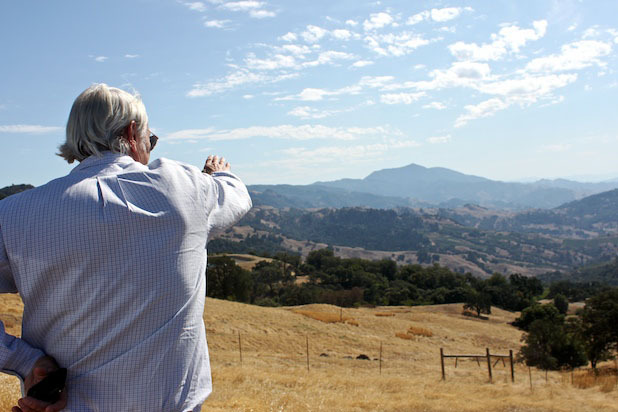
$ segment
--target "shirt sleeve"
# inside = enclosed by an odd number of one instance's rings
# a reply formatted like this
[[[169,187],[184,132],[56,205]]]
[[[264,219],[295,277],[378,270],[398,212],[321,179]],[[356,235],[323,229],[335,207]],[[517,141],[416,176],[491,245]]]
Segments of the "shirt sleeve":
[[[10,266],[4,243],[3,238],[2,229],[0,225],[0,293],[16,293],[17,289],[15,284]]]
[[[215,206],[208,218],[208,223],[209,229],[215,229],[220,230],[232,225],[242,218],[249,210],[252,206],[252,202],[246,187],[238,177],[232,173],[228,172],[216,172],[211,175],[214,182],[217,199]]]
[[[27,374],[31,371],[37,359],[45,355],[41,350],[31,347],[27,342],[6,333],[3,323],[0,318],[0,371],[18,376],[23,380]],[[0,227],[0,293],[13,293],[17,291],[10,267]]]

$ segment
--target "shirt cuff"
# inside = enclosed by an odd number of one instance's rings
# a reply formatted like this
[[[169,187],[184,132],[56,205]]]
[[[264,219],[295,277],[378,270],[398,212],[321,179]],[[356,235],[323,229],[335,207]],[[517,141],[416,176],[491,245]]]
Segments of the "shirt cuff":
[[[41,357],[45,356],[44,352],[29,345],[28,343],[21,339],[12,337],[12,342],[0,349],[0,355],[3,351],[8,355],[1,366],[3,370],[7,372],[13,372],[23,379],[31,372],[36,361]]]

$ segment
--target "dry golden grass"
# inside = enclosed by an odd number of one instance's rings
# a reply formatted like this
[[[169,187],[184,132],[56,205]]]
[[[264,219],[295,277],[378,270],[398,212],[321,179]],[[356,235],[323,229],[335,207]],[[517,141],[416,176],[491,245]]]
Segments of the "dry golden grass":
[[[382,312],[375,313],[375,316],[380,317],[390,317],[395,316],[395,313],[383,312]]]
[[[266,308],[219,300],[207,299],[204,317],[207,328],[213,375],[214,392],[204,405],[203,411],[283,411],[288,412],[321,411],[402,411],[557,411],[618,411],[618,390],[598,385],[580,389],[571,385],[569,373],[549,372],[547,384],[544,372],[532,369],[532,390],[527,367],[516,365],[516,383],[510,383],[510,370],[499,362],[494,368],[493,383],[488,382],[486,365],[470,360],[446,360],[446,380],[442,382],[439,355],[440,346],[447,353],[484,354],[486,346],[495,354],[506,354],[510,348],[517,352],[520,344],[521,332],[507,324],[518,315],[495,309],[487,321],[461,316],[461,304],[406,308],[344,309],[344,316],[355,320],[359,327],[339,322],[329,323],[296,313],[300,311],[339,314],[339,308],[327,305],[309,305],[293,308]],[[0,375],[0,410],[7,410],[19,396],[16,378]],[[397,339],[394,333],[410,329],[410,323],[433,332],[433,337],[414,340]],[[19,303],[0,295],[0,318],[6,321],[6,314],[20,312]],[[364,354],[371,359],[379,358],[382,345],[382,363],[373,360],[357,360],[357,355]],[[238,333],[242,336],[243,362],[239,360]],[[395,317],[375,317],[377,312],[395,312]],[[306,364],[307,338],[309,342],[309,371]]]
[[[303,310],[299,309],[292,312],[326,323],[344,323],[349,324],[355,326],[359,326],[358,322],[354,319],[346,316],[342,316],[341,313],[327,312],[319,311]]]
[[[410,326],[406,332],[398,332],[394,335],[402,339],[411,340],[415,340],[417,336],[428,337],[432,337],[433,333],[428,329],[415,326]]]
[[[590,370],[580,371],[582,370],[576,371],[572,374],[566,372],[563,376],[563,380],[566,382],[572,382],[573,386],[582,389],[587,389],[595,387],[598,387],[601,392],[610,392],[618,388],[618,369],[607,367],[604,368],[600,368],[597,374]]]
[[[394,335],[397,337],[408,340],[414,340],[415,338],[415,336],[407,333],[408,332],[398,332]]]
[[[429,330],[421,327],[412,326],[408,329],[407,333],[413,335],[428,337],[432,337],[433,333]]]

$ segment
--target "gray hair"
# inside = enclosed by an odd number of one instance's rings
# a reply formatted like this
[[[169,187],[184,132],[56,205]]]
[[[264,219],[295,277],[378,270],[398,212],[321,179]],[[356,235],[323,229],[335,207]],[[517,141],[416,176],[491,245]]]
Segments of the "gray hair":
[[[70,164],[75,160],[81,161],[92,155],[101,156],[101,152],[109,150],[116,153],[129,154],[130,150],[128,142],[123,135],[125,129],[132,121],[136,122],[138,134],[142,135],[146,132],[148,125],[148,118],[145,107],[138,94],[133,95],[125,91],[101,83],[92,85],[78,96],[73,104],[66,127],[66,142],[60,146],[58,155],[62,157]]]

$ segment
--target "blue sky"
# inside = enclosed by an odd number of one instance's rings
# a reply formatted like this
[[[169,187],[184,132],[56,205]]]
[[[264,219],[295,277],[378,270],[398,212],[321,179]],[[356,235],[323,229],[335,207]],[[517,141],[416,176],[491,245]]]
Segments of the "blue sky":
[[[149,114],[151,128],[162,138],[151,157],[166,157],[201,166],[209,153],[222,153],[247,184],[282,183],[301,184],[343,178],[361,178],[376,170],[415,163],[430,167],[439,166],[494,179],[507,180],[565,177],[596,179],[618,177],[618,4],[615,0],[423,1],[302,0],[228,1],[126,0],[88,1],[66,0],[62,1],[4,1],[0,3],[0,31],[2,59],[0,66],[0,187],[15,183],[41,184],[67,173],[73,167],[54,154],[64,138],[64,128],[73,99],[90,84],[100,82],[141,93]]]

